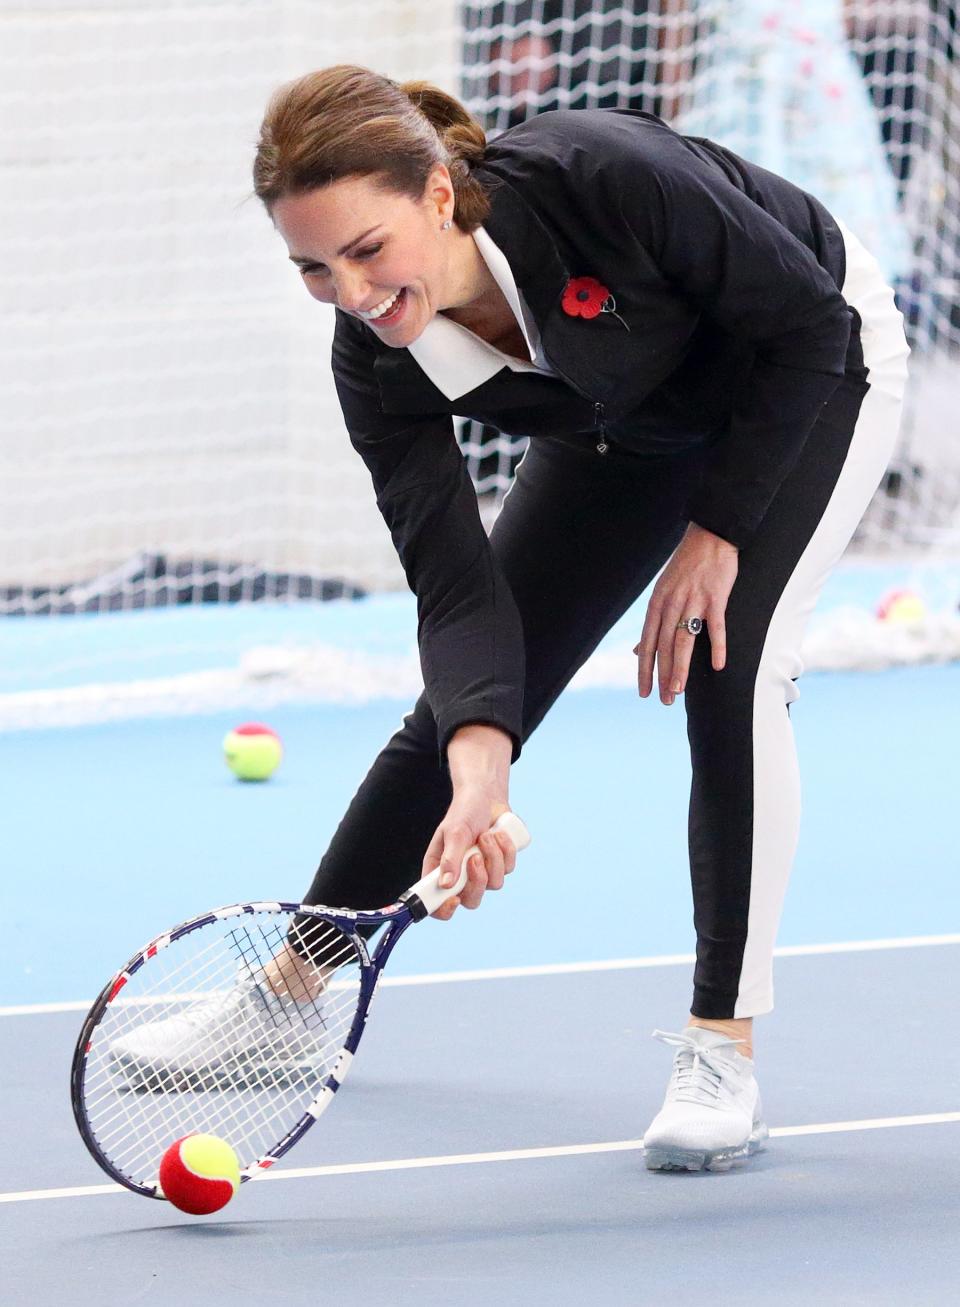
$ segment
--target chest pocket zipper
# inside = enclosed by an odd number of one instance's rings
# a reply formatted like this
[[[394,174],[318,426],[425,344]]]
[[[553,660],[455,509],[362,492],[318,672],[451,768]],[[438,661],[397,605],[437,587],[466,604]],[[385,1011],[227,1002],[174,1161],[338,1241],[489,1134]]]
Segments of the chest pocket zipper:
[[[594,402],[594,412],[597,426],[600,432],[600,437],[595,446],[597,453],[604,456],[608,451],[609,445],[607,439],[604,408],[602,402]]]
[[[609,443],[607,437],[606,423],[604,405],[602,401],[593,401],[595,424],[599,431],[599,438],[595,444],[596,452],[600,455],[606,455],[609,449]],[[557,374],[579,394],[586,399],[591,398],[553,363],[552,365]]]

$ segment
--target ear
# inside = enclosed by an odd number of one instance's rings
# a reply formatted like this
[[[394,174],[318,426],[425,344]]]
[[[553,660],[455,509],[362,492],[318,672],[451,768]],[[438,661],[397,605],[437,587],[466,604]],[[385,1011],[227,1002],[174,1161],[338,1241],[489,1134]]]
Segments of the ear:
[[[448,168],[443,164],[437,164],[428,176],[424,190],[423,201],[428,207],[431,217],[435,214],[440,222],[453,218],[455,203],[455,193]]]

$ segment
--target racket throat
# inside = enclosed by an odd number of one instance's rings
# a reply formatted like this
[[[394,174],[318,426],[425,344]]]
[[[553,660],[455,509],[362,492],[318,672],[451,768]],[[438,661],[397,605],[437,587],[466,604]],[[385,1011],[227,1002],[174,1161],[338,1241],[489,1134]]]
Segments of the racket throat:
[[[410,889],[400,896],[399,902],[408,910],[411,922],[419,922],[429,915],[429,909],[414,889]]]

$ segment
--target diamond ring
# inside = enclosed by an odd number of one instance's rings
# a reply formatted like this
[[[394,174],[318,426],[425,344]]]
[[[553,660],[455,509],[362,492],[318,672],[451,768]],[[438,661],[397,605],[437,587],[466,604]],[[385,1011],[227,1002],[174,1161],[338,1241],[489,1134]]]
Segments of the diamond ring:
[[[686,629],[690,635],[696,636],[702,630],[703,622],[700,617],[692,617],[683,619],[678,622],[677,629]]]

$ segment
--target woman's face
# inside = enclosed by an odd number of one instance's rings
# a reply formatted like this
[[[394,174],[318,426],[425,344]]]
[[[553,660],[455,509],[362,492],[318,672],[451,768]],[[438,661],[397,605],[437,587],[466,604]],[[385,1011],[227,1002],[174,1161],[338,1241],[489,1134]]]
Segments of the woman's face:
[[[447,169],[440,164],[429,177],[423,196],[418,201],[377,185],[372,177],[349,177],[308,193],[285,196],[273,205],[273,222],[286,242],[291,260],[298,266],[309,293],[320,302],[332,304],[369,324],[387,345],[401,349],[417,339],[436,312],[467,302],[466,276],[461,268],[463,234],[454,226],[445,231],[441,225],[453,216],[454,194]]]

